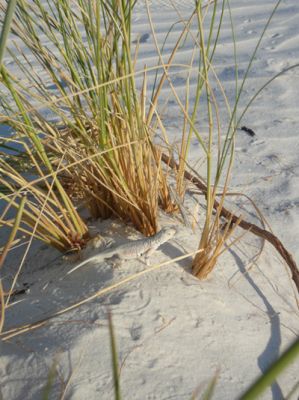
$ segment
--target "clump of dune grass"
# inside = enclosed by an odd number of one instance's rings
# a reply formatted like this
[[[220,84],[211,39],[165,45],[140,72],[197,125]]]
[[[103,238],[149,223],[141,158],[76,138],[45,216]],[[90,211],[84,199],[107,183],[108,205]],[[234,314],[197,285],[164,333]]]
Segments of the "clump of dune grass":
[[[13,226],[14,217],[9,217],[11,209],[18,209],[23,198],[27,199],[19,231],[30,236],[32,235],[62,251],[77,247],[80,242],[85,240],[88,236],[87,227],[79,215],[74,205],[61,184],[53,165],[31,116],[24,110],[21,96],[14,88],[6,71],[2,68],[2,79],[11,92],[21,113],[20,118],[12,122],[16,132],[3,143],[9,143],[9,148],[13,150],[16,145],[14,156],[1,151],[0,166],[1,175],[0,180],[1,190],[0,199],[7,204],[0,218],[1,226]],[[60,167],[63,160],[63,155],[57,166]]]
[[[215,266],[220,255],[235,242],[231,236],[242,220],[242,216],[229,220],[223,225],[222,217],[233,165],[235,140],[237,130],[241,120],[256,96],[249,100],[248,104],[240,114],[238,111],[239,101],[248,75],[261,42],[269,24],[281,1],[278,0],[273,9],[250,58],[243,79],[239,82],[234,26],[229,1],[206,3],[196,0],[194,10],[188,19],[183,19],[177,9],[179,22],[182,26],[182,31],[166,63],[163,60],[157,41],[154,42],[164,71],[158,86],[157,94],[166,79],[183,114],[183,121],[181,143],[176,153],[169,156],[163,154],[163,160],[174,168],[176,173],[176,191],[183,203],[186,187],[185,174],[189,169],[188,159],[191,139],[195,139],[198,143],[198,155],[202,158],[205,171],[203,177],[199,177],[203,184],[206,207],[203,226],[198,247],[201,251],[193,259],[192,268],[193,274],[201,279],[206,278]],[[231,102],[227,97],[224,88],[213,67],[213,59],[216,52],[221,30],[222,21],[226,12],[231,21],[233,49],[232,59],[235,65],[235,95]],[[193,41],[194,45],[189,64],[189,71],[186,77],[186,85],[184,98],[177,93],[170,74],[171,67],[175,62],[176,54],[183,45],[187,37]],[[226,115],[221,115],[218,104],[220,96],[215,94],[215,88],[221,93],[226,107]],[[195,93],[191,93],[190,80],[196,69],[196,84]],[[147,0],[148,14],[154,39],[155,35],[154,25],[151,19],[149,3]],[[198,115],[203,116],[202,121],[207,120],[208,124],[207,134],[203,134],[203,124]],[[223,136],[222,120],[228,120],[226,131]],[[273,80],[271,78],[258,93]],[[216,202],[216,197],[221,193],[220,200]],[[149,118],[153,117],[150,112]]]
[[[200,1],[196,1],[194,10],[188,20],[180,19],[182,31],[167,62],[167,67],[163,62],[157,41],[156,48],[160,56],[160,61],[164,68],[164,73],[160,81],[160,86],[167,79],[174,96],[182,112],[183,121],[181,141],[177,154],[171,157],[178,160],[176,167],[176,192],[183,202],[186,186],[184,175],[188,167],[188,161],[191,139],[196,138],[200,153],[204,161],[206,172],[205,178],[206,186],[205,196],[206,202],[205,220],[200,240],[199,247],[200,252],[195,256],[192,266],[193,274],[200,278],[205,278],[214,267],[219,257],[237,225],[236,223],[233,228],[229,222],[225,229],[221,229],[221,211],[228,188],[234,153],[234,136],[232,132],[236,131],[235,119],[224,90],[213,68],[213,59],[217,46],[223,17],[225,9],[225,1],[220,5],[216,2],[204,4]],[[169,72],[169,65],[174,62],[177,53],[187,36],[195,43],[189,63],[189,71],[186,77],[186,86],[184,99],[178,95]],[[231,123],[230,127],[223,144],[221,141],[220,114],[218,106],[218,101],[215,95],[212,82],[216,82],[223,96]],[[208,121],[208,134],[204,135],[197,119],[204,111]],[[213,215],[213,207],[221,178],[222,186],[222,195],[217,212]],[[191,93],[190,80],[195,70],[196,82],[195,93]],[[220,168],[221,152],[225,146],[227,150],[224,165]],[[147,5],[153,35],[155,36],[153,23],[150,17],[150,9]],[[217,166],[216,173],[212,172],[214,162]],[[212,14],[207,23],[206,21],[208,14]],[[191,28],[196,23],[197,31]],[[163,160],[167,161],[171,159],[166,156]],[[194,102],[190,101],[194,95]],[[215,16],[219,13],[218,20]]]
[[[181,143],[177,152],[178,166],[175,171],[176,195],[183,201],[186,188],[184,174],[187,169],[191,138],[197,139],[201,156],[204,160],[206,188],[204,192],[206,203],[205,219],[199,245],[200,252],[194,258],[192,268],[194,275],[204,279],[211,272],[242,218],[227,222],[224,229],[221,219],[233,162],[235,134],[240,121],[237,117],[237,108],[241,93],[258,47],[269,23],[281,0],[277,2],[253,53],[243,80],[238,86],[236,47],[233,55],[235,62],[236,80],[234,101],[231,105],[213,67],[213,58],[216,51],[225,10],[230,13],[229,2],[208,2],[196,1],[194,10],[188,20],[180,19],[182,32],[166,64],[162,58],[149,12],[149,17],[152,30],[163,73],[155,83],[150,103],[147,103],[147,78],[145,69],[143,84],[139,93],[135,82],[137,53],[133,54],[131,46],[131,15],[136,2],[102,1],[55,1],[45,4],[38,0],[20,0],[17,6],[12,32],[18,38],[8,50],[23,77],[22,81],[2,67],[2,95],[0,102],[4,111],[0,117],[0,121],[13,128],[14,134],[2,141],[1,148],[13,150],[17,154],[1,160],[3,177],[2,184],[5,189],[3,198],[10,206],[17,208],[22,195],[30,190],[30,211],[24,220],[31,229],[41,207],[45,212],[39,214],[35,236],[61,249],[80,247],[88,240],[88,231],[74,204],[86,205],[93,217],[108,217],[113,215],[130,222],[147,236],[156,232],[158,205],[170,213],[178,209],[171,199],[168,183],[169,170],[162,167],[161,160],[170,160],[154,142],[155,127],[160,127],[170,154],[172,147],[158,112],[159,98],[164,83],[167,79],[184,117]],[[189,35],[193,39],[194,47],[187,71],[185,98],[181,100],[172,83],[170,73],[177,52]],[[221,140],[220,113],[214,87],[215,82],[224,99],[229,122],[224,140]],[[197,115],[204,112],[208,121],[208,133],[204,136]],[[195,69],[197,80],[194,99],[192,103],[189,81]],[[33,68],[26,50],[31,52],[38,69]],[[216,196],[221,188],[222,194],[215,213]],[[190,27],[195,21],[197,28],[195,34]],[[232,21],[232,39],[235,44],[233,25]],[[12,223],[2,218],[3,225]],[[25,150],[19,152],[18,145]],[[15,192],[18,197],[11,200]]]
[[[55,182],[51,196],[56,196],[57,190],[77,222],[75,229],[69,229],[72,234],[84,236],[86,232],[73,205],[79,203],[87,207],[93,217],[108,217],[113,215],[131,223],[147,236],[157,231],[157,213],[158,205],[169,211],[173,208],[165,176],[161,166],[161,154],[152,141],[153,133],[145,117],[146,79],[139,94],[135,86],[135,67],[131,49],[131,13],[136,2],[102,1],[54,1],[46,4],[38,0],[32,1],[20,0],[17,5],[11,32],[18,38],[7,50],[23,76],[22,80],[18,79],[10,72],[3,68],[1,107],[5,112],[0,117],[0,121],[12,127],[15,134],[1,144],[15,148],[15,139],[27,149],[18,157],[13,157],[2,167],[14,182],[10,189],[20,192],[29,184],[18,177],[20,161],[25,157],[29,171],[39,168],[38,176],[54,173]],[[35,58],[35,69],[27,56],[27,48]],[[49,184],[46,177],[42,183],[46,188]],[[39,193],[35,197],[42,198],[43,194]],[[61,220],[53,213],[53,219]],[[5,12],[3,4],[0,9]],[[7,170],[12,167],[14,172]],[[58,241],[66,240],[59,237]]]
[[[203,252],[196,255],[193,261],[192,268],[194,274],[201,279],[205,279],[214,267],[220,254],[224,253],[222,249],[224,244],[230,247],[228,240],[241,221],[241,215],[236,222],[232,225],[230,220],[227,221],[225,229],[221,229],[220,218],[227,192],[234,158],[234,146],[237,129],[240,124],[241,120],[248,108],[247,106],[239,118],[237,115],[239,102],[246,80],[265,32],[281,1],[277,1],[266,23],[254,50],[249,60],[248,65],[241,83],[239,83],[238,75],[237,54],[233,21],[229,1],[225,2],[220,6],[215,1],[213,11],[208,30],[209,34],[205,39],[204,28],[204,17],[202,3],[200,0],[196,2],[196,12],[199,34],[199,44],[203,82],[198,85],[197,90],[201,93],[201,87],[205,87],[204,97],[207,103],[209,126],[208,143],[206,149],[206,166],[207,170],[206,177],[207,187],[206,194],[206,212],[204,228],[200,240],[199,247]],[[232,34],[232,41],[234,45],[234,50],[233,57],[235,65],[235,96],[231,106],[229,106],[228,99],[224,96],[227,104],[228,116],[228,126],[223,143],[221,143],[219,130],[217,141],[217,158],[212,154],[214,136],[213,127],[213,123],[218,114],[218,108],[212,88],[211,79],[211,75],[220,83],[213,69],[212,62],[215,47],[216,48],[221,21],[225,10],[225,5],[231,22]],[[215,36],[215,43],[213,51],[210,51],[210,47],[216,12],[218,7],[221,7],[220,16],[220,22],[218,25],[218,32]],[[214,217],[213,210],[221,181],[223,186],[221,188],[222,194]],[[212,163],[216,163],[215,173],[212,175]],[[221,90],[224,94],[221,83]]]

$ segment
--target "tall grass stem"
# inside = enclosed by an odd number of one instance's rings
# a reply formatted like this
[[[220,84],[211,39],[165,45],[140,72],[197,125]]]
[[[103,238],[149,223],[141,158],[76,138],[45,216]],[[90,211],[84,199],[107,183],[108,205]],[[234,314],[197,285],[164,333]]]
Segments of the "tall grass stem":
[[[17,1],[18,0],[9,0],[7,5],[7,9],[5,15],[1,34],[0,41],[0,72],[2,68],[2,62],[5,51],[7,39],[10,31],[11,24],[13,17]]]

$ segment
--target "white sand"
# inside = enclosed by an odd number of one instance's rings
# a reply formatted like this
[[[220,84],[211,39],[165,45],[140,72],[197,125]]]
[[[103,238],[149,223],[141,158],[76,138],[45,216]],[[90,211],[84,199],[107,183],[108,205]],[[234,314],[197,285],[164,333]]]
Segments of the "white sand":
[[[190,258],[170,265],[145,275],[101,297],[52,320],[48,325],[1,343],[0,391],[4,400],[40,399],[52,365],[56,360],[58,373],[49,398],[60,399],[68,378],[73,374],[64,398],[73,400],[94,399],[113,399],[113,386],[107,316],[107,309],[112,311],[119,357],[122,398],[129,400],[189,399],[198,387],[202,391],[211,378],[218,372],[218,379],[214,399],[227,400],[235,399],[292,342],[299,332],[298,298],[286,267],[273,248],[266,244],[262,255],[245,276],[244,271],[261,246],[261,241],[248,233],[237,245],[223,255],[207,281],[200,282],[190,274]],[[294,69],[273,82],[254,103],[242,123],[256,131],[254,139],[242,131],[238,132],[235,162],[230,191],[246,193],[255,201],[270,223],[273,230],[299,263],[298,237],[299,233],[299,169],[298,158],[299,150],[298,127],[299,69]],[[108,265],[89,265],[65,277],[71,265],[58,260],[43,268],[46,263],[55,258],[56,251],[34,244],[19,281],[31,283],[30,292],[15,299],[16,303],[8,309],[5,330],[20,324],[37,321],[145,268],[139,261],[130,262],[115,270]],[[245,87],[241,104],[245,105],[258,88],[277,72],[299,61],[299,3],[295,0],[287,0],[282,3],[267,32]],[[237,0],[231,3],[237,39],[239,76],[243,76],[251,54],[275,1]],[[233,95],[234,85],[231,32],[227,17],[224,22],[215,66],[231,100]],[[162,247],[150,260],[153,265],[195,250],[198,244],[199,231],[195,233],[182,225],[176,238]],[[179,19],[176,11],[165,1],[152,1],[151,11],[160,46],[172,23]],[[296,361],[265,394],[264,399],[282,399],[298,381],[299,361]],[[170,101],[163,119],[173,138],[179,137],[182,117],[176,104]],[[97,224],[100,230],[119,239],[136,238],[137,234],[115,222],[107,221]],[[139,56],[139,67],[155,65],[156,57],[152,37],[144,36]],[[150,33],[144,5],[141,1],[134,12],[134,35]],[[257,224],[252,207],[243,197],[230,200],[240,206],[245,218]],[[174,1],[184,16],[189,16],[193,1]],[[185,48],[177,58],[178,62],[188,63],[192,48],[188,40]],[[4,271],[5,279],[15,270],[17,257],[15,253],[8,261]],[[180,30],[178,25],[166,45],[168,55]],[[190,162],[198,160],[199,146],[193,142]],[[176,88],[183,87],[182,72],[173,77]],[[161,225],[179,223],[161,215]],[[171,90],[165,87],[161,100],[166,99]],[[291,399],[298,399],[298,390]]]

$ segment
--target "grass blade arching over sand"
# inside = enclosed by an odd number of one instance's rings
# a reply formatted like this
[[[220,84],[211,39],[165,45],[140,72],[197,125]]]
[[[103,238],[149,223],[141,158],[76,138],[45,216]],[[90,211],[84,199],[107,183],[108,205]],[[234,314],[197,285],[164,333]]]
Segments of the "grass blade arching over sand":
[[[23,0],[18,3],[16,14],[16,21],[12,28],[12,32],[19,37],[31,52],[42,69],[45,78],[41,80],[37,73],[31,70],[28,61],[18,47],[9,52],[26,78],[26,100],[22,96],[23,114],[33,108],[35,103],[56,98],[58,103],[52,102],[49,109],[59,123],[54,123],[41,113],[35,112],[33,126],[43,132],[42,142],[54,163],[61,158],[61,152],[64,146],[68,145],[68,151],[65,156],[65,162],[71,164],[76,160],[82,160],[74,169],[70,168],[67,174],[57,177],[64,187],[72,188],[67,194],[74,199],[74,192],[89,209],[93,217],[107,217],[113,214],[133,223],[135,227],[147,235],[155,233],[157,229],[157,216],[158,200],[165,209],[171,209],[170,197],[161,166],[159,151],[152,144],[152,132],[144,117],[142,94],[138,94],[135,86],[134,67],[131,57],[131,15],[135,2],[112,2],[95,1],[85,2],[78,0],[71,3],[55,1],[50,9],[46,9],[41,1],[28,2]],[[24,94],[25,86],[14,79],[15,90]],[[51,42],[51,50],[43,44],[43,38]],[[92,157],[106,149],[112,149],[104,155]],[[13,121],[7,120],[6,123],[13,125]],[[48,86],[56,89],[49,91]],[[126,142],[128,147],[121,147]],[[9,113],[16,111],[10,108]]]

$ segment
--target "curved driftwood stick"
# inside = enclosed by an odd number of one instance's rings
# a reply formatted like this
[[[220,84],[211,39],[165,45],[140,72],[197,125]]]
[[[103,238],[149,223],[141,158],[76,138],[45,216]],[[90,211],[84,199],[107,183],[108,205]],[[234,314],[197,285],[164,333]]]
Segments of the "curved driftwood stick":
[[[295,261],[290,253],[286,249],[280,240],[272,233],[264,229],[259,228],[257,225],[253,224],[242,219],[239,223],[240,227],[264,239],[272,244],[286,262],[291,272],[291,275],[294,282],[299,293],[299,272]],[[184,178],[191,182],[200,190],[205,194],[207,191],[207,187],[201,180],[194,176],[190,172],[186,171],[184,173]],[[228,220],[230,220],[234,223],[238,222],[238,217],[224,207],[222,207],[220,214],[222,216]],[[162,161],[167,164],[171,168],[176,170],[178,169],[178,165],[174,159],[162,153]],[[217,211],[219,204],[215,199],[213,206]]]

